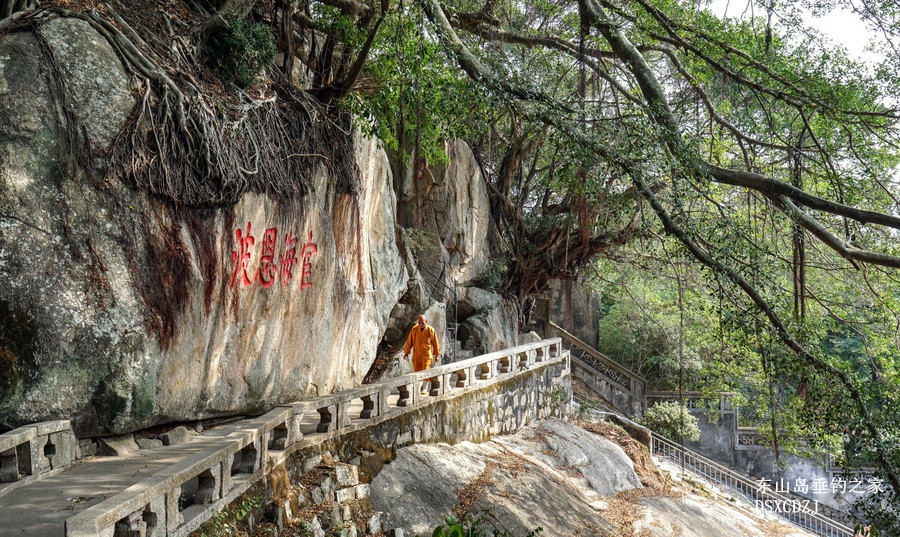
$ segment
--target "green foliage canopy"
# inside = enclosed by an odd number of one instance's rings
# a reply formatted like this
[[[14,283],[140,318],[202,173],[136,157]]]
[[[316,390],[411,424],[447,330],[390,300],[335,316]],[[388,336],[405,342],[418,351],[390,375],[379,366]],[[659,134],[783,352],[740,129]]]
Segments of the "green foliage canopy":
[[[665,401],[653,405],[646,410],[640,421],[645,426],[669,439],[677,441],[696,441],[700,439],[699,420],[695,416],[691,415],[687,407],[676,401]]]
[[[378,6],[351,0],[318,0],[303,5],[309,64],[316,63],[313,92],[354,80],[356,91],[345,101],[398,156],[398,170],[416,177],[442,158],[442,140],[459,136],[470,143],[486,178],[505,264],[503,290],[526,304],[555,278],[575,276],[599,256],[643,270],[659,270],[674,258],[681,304],[690,301],[688,318],[708,323],[710,330],[679,327],[681,371],[686,353],[697,382],[762,395],[761,417],[828,440],[847,435],[847,457],[872,459],[895,489],[900,490],[899,406],[900,246],[900,205],[895,177],[900,151],[896,102],[898,53],[873,71],[804,26],[799,10],[752,0],[757,16],[721,20],[703,9],[702,3],[679,0],[525,0],[455,1],[419,0]],[[896,8],[889,2],[809,1],[804,4],[817,10],[848,6],[881,32],[891,48],[900,33]],[[662,354],[635,346],[621,350],[671,372],[673,319],[669,292],[667,314],[653,339],[669,346]],[[607,314],[635,327],[640,317],[620,300]],[[359,78],[351,67],[366,59]],[[325,46],[311,36],[326,33]],[[325,77],[332,62],[341,66]]]
[[[258,80],[264,68],[271,64],[276,53],[274,35],[266,24],[251,22],[236,14],[229,14],[222,25],[214,29],[209,38],[209,53],[213,61],[220,69],[224,79],[233,82],[243,88],[250,86]]]

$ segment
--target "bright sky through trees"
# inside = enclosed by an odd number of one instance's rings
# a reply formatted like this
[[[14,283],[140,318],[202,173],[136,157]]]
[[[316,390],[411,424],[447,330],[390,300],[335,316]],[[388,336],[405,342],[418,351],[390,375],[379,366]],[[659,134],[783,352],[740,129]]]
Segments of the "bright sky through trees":
[[[883,46],[883,40],[864,23],[856,13],[837,7],[831,11],[820,16],[813,16],[808,10],[804,10],[804,21],[811,27],[825,34],[837,44],[842,45],[852,57],[857,57],[867,62],[870,66],[880,62],[883,57],[881,50]],[[765,13],[758,3],[751,8],[748,4],[753,0],[710,0],[707,10],[721,17],[746,18],[755,15],[764,17]],[[778,8],[776,8],[775,24],[778,24]],[[875,50],[866,50],[872,42]]]

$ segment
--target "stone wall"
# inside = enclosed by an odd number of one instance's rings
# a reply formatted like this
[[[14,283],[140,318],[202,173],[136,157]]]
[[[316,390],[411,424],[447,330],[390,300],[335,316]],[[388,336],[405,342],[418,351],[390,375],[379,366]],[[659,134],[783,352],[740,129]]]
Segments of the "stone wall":
[[[824,455],[799,455],[782,453],[780,457],[781,467],[776,460],[773,446],[758,443],[758,434],[755,428],[742,428],[738,426],[740,408],[729,408],[724,397],[716,420],[712,420],[703,408],[691,408],[691,414],[697,418],[700,431],[700,441],[687,441],[684,446],[713,460],[759,479],[767,479],[771,487],[780,487],[780,492],[790,492],[818,502],[820,511],[853,527],[857,521],[847,514],[855,501],[862,499],[865,495],[860,493],[840,492],[833,493],[830,482],[840,474],[831,470]],[[820,482],[823,488],[818,492],[813,492],[813,482]],[[807,485],[805,490],[795,487],[799,483]],[[867,484],[864,480],[860,490],[864,490]]]
[[[301,448],[289,455],[268,474],[272,476],[285,471],[291,483],[299,483],[307,473],[327,460],[337,463],[349,463],[359,466],[359,480],[366,489],[382,468],[394,459],[399,448],[414,444],[440,442],[454,444],[465,441],[483,442],[495,435],[512,434],[522,427],[542,418],[567,415],[568,403],[571,399],[571,381],[565,362],[540,368],[501,382],[417,408],[376,425],[311,446]],[[276,501],[277,520],[290,521],[283,513],[296,513],[290,494],[279,496],[271,476],[259,482],[249,493],[263,495]]]

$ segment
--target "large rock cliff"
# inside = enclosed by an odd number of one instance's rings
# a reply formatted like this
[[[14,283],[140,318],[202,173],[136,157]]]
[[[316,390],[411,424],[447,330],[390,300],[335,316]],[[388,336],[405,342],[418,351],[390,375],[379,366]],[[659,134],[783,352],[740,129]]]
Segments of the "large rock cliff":
[[[442,276],[445,282],[465,286],[474,285],[490,266],[489,234],[491,219],[487,188],[479,165],[469,146],[461,141],[445,142],[444,149],[448,157],[448,164],[427,166],[417,175],[413,176],[412,167],[400,173],[404,179],[399,185],[399,220],[404,227],[417,230],[421,235],[422,265],[437,276]]]
[[[66,130],[68,113],[76,115],[94,150],[106,151],[114,142],[136,104],[132,79],[108,42],[83,20],[58,18],[43,25],[38,32],[21,31],[0,37],[0,317],[0,363],[4,372],[0,387],[0,423],[8,427],[49,418],[74,418],[80,434],[123,432],[165,421],[193,420],[218,415],[258,412],[283,402],[358,385],[371,364],[391,310],[406,287],[408,274],[397,246],[394,197],[388,159],[377,141],[354,136],[359,188],[355,194],[339,193],[329,167],[322,165],[303,199],[287,201],[260,192],[243,194],[233,207],[183,207],[114,180],[96,184],[75,156]]]
[[[232,196],[205,203],[165,194],[170,184],[205,185],[202,179],[149,174],[139,181],[140,169],[167,170],[152,158],[127,163],[132,174],[111,172],[123,147],[141,137],[157,137],[160,127],[148,113],[147,83],[89,19],[53,15],[0,36],[0,369],[0,430],[45,419],[73,419],[78,435],[116,434],[163,423],[262,412],[278,404],[360,385],[382,347],[396,346],[419,311],[433,311],[436,323],[443,325],[443,305],[417,267],[451,267],[445,281],[471,286],[488,267],[489,206],[484,181],[470,148],[460,141],[447,143],[448,164],[428,169],[426,178],[395,182],[387,155],[378,141],[351,132],[346,136],[354,178],[324,155],[290,151],[267,158],[312,159],[311,172],[291,196],[260,181]],[[516,316],[497,294],[469,310],[480,351],[514,345]],[[414,256],[398,235],[399,225],[414,226],[433,240]],[[252,170],[260,162],[237,163]],[[399,212],[395,183],[403,199]],[[189,165],[172,169],[191,174]]]

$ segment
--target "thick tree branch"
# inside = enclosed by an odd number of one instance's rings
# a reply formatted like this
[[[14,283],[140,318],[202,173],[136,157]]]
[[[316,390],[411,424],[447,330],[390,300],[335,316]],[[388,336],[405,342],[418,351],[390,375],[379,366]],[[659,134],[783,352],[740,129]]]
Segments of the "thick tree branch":
[[[895,490],[900,490],[900,480],[893,465],[886,458],[887,450],[883,436],[875,423],[863,396],[853,379],[846,373],[823,360],[809,351],[792,336],[778,315],[756,288],[747,281],[742,275],[726,264],[714,258],[707,252],[698,246],[688,233],[678,225],[665,209],[659,200],[647,187],[637,171],[632,170],[631,177],[635,184],[649,202],[668,233],[676,237],[696,259],[717,273],[724,275],[744,292],[767,318],[781,341],[797,355],[814,368],[839,381],[849,393],[857,408],[869,433],[874,441],[879,464]]]
[[[880,213],[858,209],[842,204],[825,200],[786,183],[750,172],[724,169],[702,161],[683,142],[677,122],[670,108],[664,91],[647,62],[621,31],[611,21],[595,0],[581,0],[589,17],[623,62],[627,65],[637,81],[646,100],[653,119],[660,127],[660,138],[674,157],[682,163],[696,181],[711,177],[718,182],[751,188],[770,196],[780,194],[808,207],[853,219],[862,223],[884,225],[900,230],[900,218]]]
[[[542,35],[527,35],[498,28],[493,25],[471,15],[465,18],[460,14],[448,19],[453,27],[470,33],[488,41],[522,45],[528,48],[540,47],[561,52],[582,62],[589,67],[628,100],[643,107],[643,102],[639,99],[608,72],[601,62],[614,56],[613,52],[592,48],[584,48],[583,52],[578,46],[558,37]]]
[[[722,41],[705,32],[682,24],[669,17],[659,9],[645,0],[635,0],[665,28],[671,38],[677,41],[679,46],[692,49],[696,54],[700,51],[692,46],[678,34],[676,30],[681,30],[692,34],[718,47],[727,53],[740,58],[746,62],[749,66],[792,91],[796,95],[821,108],[845,115],[879,117],[898,119],[897,110],[893,109],[878,111],[856,110],[847,110],[832,106],[809,94],[790,81],[774,72],[765,65],[755,59],[745,52]],[[711,65],[720,65],[719,62],[704,58]],[[601,0],[605,5],[613,7],[608,2]]]
[[[684,168],[692,180],[704,180],[712,177],[724,183],[748,183],[749,187],[762,192],[771,191],[770,196],[777,196],[776,192],[784,190],[783,199],[801,199],[804,205],[838,214],[846,213],[867,222],[896,226],[900,223],[892,217],[855,209],[818,198],[792,186],[752,173],[727,170],[715,167],[692,155],[684,145],[677,123],[668,106],[664,91],[644,58],[617,27],[612,24],[595,0],[578,0],[583,20],[599,29],[618,57],[624,62],[635,77],[648,104],[652,118],[660,129],[659,136],[672,154],[684,164]],[[849,375],[808,350],[793,337],[784,323],[760,292],[732,267],[718,260],[700,246],[669,214],[656,196],[643,180],[640,167],[634,163],[617,158],[615,153],[592,139],[585,136],[554,115],[544,115],[543,120],[555,126],[579,142],[591,146],[604,158],[622,167],[630,176],[643,197],[648,200],[667,232],[676,237],[695,258],[718,274],[724,275],[746,294],[767,319],[784,345],[815,369],[838,381],[850,395],[876,448],[875,453],[881,467],[895,490],[900,490],[900,480],[894,467],[887,459],[887,450],[883,436],[876,424],[860,389]],[[493,74],[481,65],[457,38],[435,0],[419,0],[425,3],[429,19],[441,21],[446,36],[452,36],[452,50],[461,66],[476,82],[491,81],[495,88],[507,88],[506,84],[498,84]],[[522,92],[510,92],[517,97]]]
[[[851,246],[842,239],[832,233],[819,222],[801,210],[784,195],[776,197],[777,204],[802,226],[847,260],[855,260],[889,267],[900,268],[900,258],[867,251]]]
[[[734,125],[721,116],[717,111],[706,93],[700,85],[684,66],[680,59],[677,56],[674,50],[667,46],[659,46],[652,49],[663,53],[669,58],[675,68],[688,83],[700,99],[706,109],[715,122],[723,126],[737,138],[742,139],[748,143],[770,148],[775,149],[787,150],[790,147],[783,145],[775,144],[747,136]]]
[[[550,105],[572,112],[570,108],[537,90],[517,88],[497,78],[490,70],[483,66],[460,40],[439,3],[438,0],[419,0],[427,17],[436,25],[439,32],[457,62],[469,77],[491,89],[528,101]]]
[[[324,4],[337,8],[346,14],[355,15],[365,18],[371,16],[374,10],[371,6],[355,0],[319,0]]]
[[[5,19],[18,12],[34,9],[37,5],[37,0],[0,0],[0,19]]]
[[[374,41],[387,13],[389,5],[389,0],[381,0],[381,13],[370,31],[364,44],[346,76],[341,80],[332,85],[317,89],[312,92],[319,99],[324,102],[330,102],[335,99],[339,99],[345,96],[351,91],[363,69]]]
[[[731,170],[718,167],[711,164],[706,164],[705,170],[716,182],[753,189],[769,197],[785,196],[797,203],[814,209],[849,218],[864,224],[875,224],[887,226],[896,229],[900,229],[900,218],[885,214],[856,208],[814,196],[799,188],[784,182],[758,174],[741,170]]]

